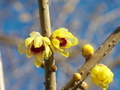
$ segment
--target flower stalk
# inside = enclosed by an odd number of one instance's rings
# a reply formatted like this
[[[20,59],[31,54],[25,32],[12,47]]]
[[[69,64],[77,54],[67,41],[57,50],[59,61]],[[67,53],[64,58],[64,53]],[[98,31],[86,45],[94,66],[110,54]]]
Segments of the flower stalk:
[[[51,28],[50,19],[49,8],[49,4],[48,0],[38,0],[39,9],[40,19],[40,24],[42,32],[42,35],[48,37],[50,37],[51,33]],[[56,76],[55,72],[52,72],[49,70],[50,66],[54,64],[55,62],[53,55],[53,53],[48,60],[45,60],[45,90],[56,90]]]

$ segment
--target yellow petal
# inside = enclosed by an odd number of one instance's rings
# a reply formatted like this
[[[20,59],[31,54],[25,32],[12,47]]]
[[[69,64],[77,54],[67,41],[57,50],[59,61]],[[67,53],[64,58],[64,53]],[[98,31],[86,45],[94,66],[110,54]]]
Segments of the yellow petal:
[[[69,41],[67,41],[67,43],[65,47],[66,48],[70,48],[71,46],[71,42]]]
[[[63,33],[60,33],[56,35],[61,38],[65,38],[67,36]]]
[[[104,68],[100,68],[99,73],[99,79],[102,80],[106,81],[106,79],[107,79],[109,75],[108,68],[106,67],[102,67]]]
[[[58,28],[60,29],[56,29],[61,31],[64,32],[68,32],[68,29],[64,28]]]
[[[66,57],[70,56],[69,55],[69,53],[65,48],[63,51],[59,51],[60,53],[61,54]]]
[[[91,70],[91,76],[94,77],[98,74],[99,74],[100,67],[96,66]]]
[[[73,39],[75,37],[71,34],[73,33],[67,32],[63,32],[66,37],[66,38]]]
[[[26,50],[25,42],[24,42],[18,46],[18,51],[20,54],[24,54]]]
[[[55,54],[56,51],[57,53],[56,48],[53,48],[55,47],[51,44],[50,46],[52,50]]]
[[[33,55],[28,48],[26,51],[26,56],[29,58],[33,56]]]
[[[112,71],[110,71],[110,75],[109,78],[110,76],[109,82],[112,82],[113,81],[114,73],[113,75]]]
[[[49,57],[50,59],[51,54],[52,56],[52,51],[50,50],[47,60],[46,58],[47,61]]]
[[[111,70],[108,70],[109,74],[108,72],[108,75],[107,75],[109,79],[108,80],[109,83],[113,81],[114,74],[113,74]]]
[[[103,83],[104,87],[105,86],[109,85],[110,82],[109,82],[108,78],[106,78]]]
[[[72,42],[72,46],[74,46],[78,44],[78,40],[75,36],[71,41]]]
[[[52,35],[53,37],[60,36],[61,33],[67,32],[69,31],[65,28],[60,28],[56,30],[55,30]]]
[[[54,39],[53,38],[52,43],[54,47],[59,49],[60,41],[56,39]]]
[[[37,56],[35,56],[34,59],[34,63],[37,68],[39,68],[41,66],[42,60],[40,62],[37,58]]]
[[[34,38],[34,46],[35,48],[39,48],[43,43],[42,41],[42,37],[38,36]]]
[[[48,45],[45,51],[45,58],[47,61],[52,54],[52,52],[50,48],[49,47]]]
[[[52,37],[57,37],[61,32],[59,30],[55,30],[52,35]]]
[[[48,47],[50,46],[48,46],[45,51],[44,54],[45,52],[45,58],[44,56],[45,60],[48,60],[52,54],[52,52],[50,48]],[[47,49],[48,48],[50,49]]]
[[[92,77],[92,81],[97,85],[98,85],[98,82],[96,77]]]
[[[44,57],[44,52],[41,52],[36,55],[39,62],[40,61],[41,62]]]
[[[36,37],[30,37],[26,39],[25,42],[26,48],[30,43],[31,45],[31,43],[34,39]]]
[[[105,90],[109,87],[107,86],[109,85],[105,86],[101,84],[97,85],[104,90]]]
[[[47,60],[48,60],[52,54],[51,50],[47,58],[46,56],[44,57],[46,61]]]
[[[45,37],[41,38],[49,45],[52,43],[50,41],[49,38]]]
[[[69,40],[67,41],[71,41],[73,47],[74,46],[78,44],[78,39],[71,34],[73,33],[68,32],[64,32],[65,37]]]
[[[28,35],[32,36],[36,36],[41,34],[40,33],[35,31],[32,32]]]
[[[45,43],[44,42],[45,48],[45,57],[48,57],[49,55],[50,50],[49,46]]]

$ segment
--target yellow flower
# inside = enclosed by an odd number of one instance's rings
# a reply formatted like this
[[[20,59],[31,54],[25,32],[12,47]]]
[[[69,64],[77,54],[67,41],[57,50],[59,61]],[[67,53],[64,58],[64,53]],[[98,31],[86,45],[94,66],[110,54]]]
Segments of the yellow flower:
[[[49,46],[51,44],[50,40],[46,37],[41,36],[39,32],[32,31],[34,32],[30,33],[30,37],[26,38],[24,42],[18,46],[18,50],[20,54],[25,54],[26,52],[26,56],[29,58],[33,56],[34,56],[34,63],[36,67],[40,67],[42,62],[42,59],[46,59],[46,60],[50,57],[52,53]]]
[[[114,81],[113,80],[114,75],[110,69],[106,66],[102,64],[99,64],[97,65],[92,69],[91,74],[92,81],[97,85],[104,90],[106,90],[108,87],[110,82]]]
[[[94,48],[89,44],[87,44],[83,46],[82,49],[82,55],[87,59],[91,58],[92,57],[94,52]]]
[[[51,39],[51,43],[52,43],[51,47],[53,51],[54,52],[58,52],[63,55],[67,57],[69,56],[69,52],[65,49],[72,47],[70,46],[74,46],[78,44],[78,40],[75,36],[71,35],[73,34],[71,33],[65,28],[60,28],[56,30],[55,30],[52,34],[50,38]]]

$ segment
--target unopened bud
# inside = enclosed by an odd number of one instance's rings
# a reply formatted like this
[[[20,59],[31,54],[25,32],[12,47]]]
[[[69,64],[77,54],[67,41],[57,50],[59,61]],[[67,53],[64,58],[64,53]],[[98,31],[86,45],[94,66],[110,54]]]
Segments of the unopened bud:
[[[77,81],[81,79],[82,78],[80,74],[78,73],[74,73],[73,78],[76,82]]]
[[[55,65],[51,65],[49,69],[51,72],[55,72],[57,70],[57,66]]]
[[[87,44],[83,46],[82,49],[82,55],[87,59],[89,59],[93,56],[94,52],[94,48],[89,44]]]
[[[82,82],[82,83],[80,87],[82,90],[86,90],[88,87],[88,86],[86,82]]]

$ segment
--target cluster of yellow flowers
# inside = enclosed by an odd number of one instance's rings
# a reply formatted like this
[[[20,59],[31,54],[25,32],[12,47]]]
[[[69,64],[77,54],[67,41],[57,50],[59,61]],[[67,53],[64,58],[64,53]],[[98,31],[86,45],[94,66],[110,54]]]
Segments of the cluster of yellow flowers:
[[[44,37],[38,32],[32,31],[34,32],[30,33],[30,37],[26,38],[24,42],[18,46],[18,50],[20,54],[26,54],[27,58],[34,57],[34,63],[36,67],[41,67],[42,61],[42,59],[48,60],[48,59],[52,54],[52,52],[58,52],[62,55],[66,57],[70,56],[69,55],[69,53],[66,49],[76,45],[78,44],[78,39],[71,33],[65,28],[60,28],[56,30],[55,30],[49,38],[48,37]],[[102,64],[97,64],[91,71],[91,77],[93,82],[97,85],[104,90],[106,90],[108,87],[110,82],[114,81],[113,80],[114,75],[110,69],[106,66]],[[89,44],[87,44],[82,47],[82,54],[85,58],[87,60],[91,58],[94,54],[94,48]],[[78,74],[80,73],[75,73],[73,77],[76,80],[80,80],[81,78],[82,77]],[[54,65],[55,70],[57,69]]]
[[[55,30],[50,37],[51,38],[45,37],[44,37],[38,32],[32,31],[34,32],[30,33],[30,37],[29,37],[26,39],[25,40],[23,43],[18,46],[18,50],[20,54],[27,54],[25,55],[29,58],[33,56],[34,58],[34,63],[36,67],[40,67],[42,62],[42,58],[43,59],[49,60],[48,59],[52,54],[52,52],[58,52],[63,55],[67,57],[69,56],[69,52],[66,49],[76,45],[78,44],[78,39],[74,36],[65,28],[60,28],[56,30]]]

